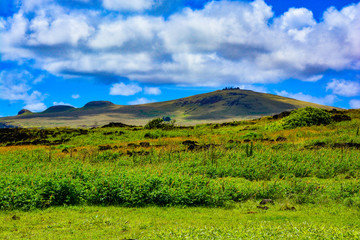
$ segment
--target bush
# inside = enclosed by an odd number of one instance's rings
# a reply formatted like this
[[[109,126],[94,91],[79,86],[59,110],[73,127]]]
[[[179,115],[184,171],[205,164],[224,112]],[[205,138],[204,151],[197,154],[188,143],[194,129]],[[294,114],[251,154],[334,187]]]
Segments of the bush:
[[[174,128],[175,122],[175,120],[171,120],[171,121],[166,123],[163,118],[157,118],[152,120],[151,120],[146,124],[144,128],[147,129],[170,129]]]
[[[329,113],[322,109],[315,108],[309,107],[305,107],[307,108],[302,108],[294,111],[287,117],[283,118],[280,123],[281,128],[286,129],[292,129],[298,127],[308,126],[319,125],[326,125],[332,122],[331,117],[330,113]]]
[[[146,124],[144,128],[147,129],[152,129],[163,128],[165,124],[163,119],[159,118],[158,118],[151,120]]]

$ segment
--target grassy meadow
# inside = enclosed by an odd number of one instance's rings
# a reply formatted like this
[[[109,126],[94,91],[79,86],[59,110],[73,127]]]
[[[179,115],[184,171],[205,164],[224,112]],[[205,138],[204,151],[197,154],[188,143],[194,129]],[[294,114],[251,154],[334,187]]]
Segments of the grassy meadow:
[[[281,129],[277,124],[282,121],[268,117],[256,120],[158,129],[128,126],[87,129],[18,129],[11,132],[2,131],[2,136],[0,148],[0,239],[105,239],[153,239],[360,239],[360,110],[350,110],[342,113],[352,118],[345,121],[333,121],[326,125],[320,125]],[[272,199],[272,203],[259,204],[262,199]]]

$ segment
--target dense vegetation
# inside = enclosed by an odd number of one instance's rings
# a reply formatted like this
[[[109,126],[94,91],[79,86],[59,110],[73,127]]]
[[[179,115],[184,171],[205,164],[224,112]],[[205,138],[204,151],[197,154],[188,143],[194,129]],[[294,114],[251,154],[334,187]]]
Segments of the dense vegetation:
[[[101,128],[85,129],[56,128],[52,129],[0,129],[0,210],[0,222],[3,218],[0,238],[12,239],[17,237],[19,213],[14,211],[42,209],[41,214],[29,212],[21,214],[23,238],[34,237],[28,234],[29,225],[34,221],[48,229],[51,221],[44,222],[45,211],[50,210],[49,215],[59,215],[58,221],[69,218],[69,222],[78,222],[78,229],[88,226],[114,229],[113,237],[117,238],[115,228],[122,232],[126,238],[147,239],[231,239],[264,237],[293,239],[324,238],[358,238],[360,222],[354,218],[360,209],[360,132],[360,110],[326,112],[322,110],[306,109],[256,120],[202,125],[191,127],[177,127],[158,119],[150,122],[146,128],[112,123]],[[145,224],[149,219],[138,220],[136,224],[131,220],[116,220],[116,213],[137,219],[143,219],[132,211],[120,208],[101,216],[96,211],[106,212],[109,206],[153,208],[151,217],[160,225]],[[159,220],[159,214],[163,217],[167,208],[173,209],[168,213],[175,225],[165,227],[166,218]],[[211,222],[204,221],[204,216],[212,217],[214,213],[223,215],[222,220]],[[96,207],[83,223],[76,220],[84,217],[83,209],[91,209]],[[68,238],[85,239],[89,230],[75,236],[71,233]],[[262,199],[272,199],[274,204],[257,206]],[[196,225],[188,216],[200,211]],[[318,223],[314,221],[314,212],[324,212]],[[174,215],[182,207],[197,207]],[[258,220],[250,221],[246,214],[256,215]],[[56,237],[56,230],[50,230],[48,238]],[[290,215],[299,220],[288,225]],[[328,220],[333,218],[335,222],[329,227],[324,228],[324,224],[329,225]],[[283,123],[294,123],[291,127],[280,127]],[[198,207],[215,207],[205,211]],[[79,216],[71,220],[70,212]],[[299,121],[307,124],[295,127]],[[69,229],[65,222],[61,228]],[[91,236],[103,233],[94,231]],[[337,224],[335,219],[345,219]],[[61,206],[60,211],[51,209]],[[220,224],[226,218],[226,225]],[[180,220],[182,227],[176,227]],[[225,212],[231,208],[234,212]],[[238,225],[235,220],[244,224]],[[271,215],[261,215],[266,212]]]
[[[327,114],[324,118],[323,110],[316,112],[311,108],[297,111],[277,122],[290,122],[299,116],[307,117],[309,111],[320,119],[327,119],[317,123],[312,115],[312,120],[317,126],[296,128],[292,130],[267,130],[273,120],[266,118],[260,120],[190,127],[158,129],[152,126],[144,129],[137,127],[111,127],[88,130],[68,129],[51,129],[47,130],[27,129],[1,130],[8,133],[8,143],[3,138],[0,159],[0,209],[30,209],[54,206],[86,204],[96,205],[143,206],[151,205],[166,206],[224,206],[230,203],[241,202],[251,199],[271,198],[276,199],[289,199],[299,204],[331,201],[360,207],[360,163],[359,159],[360,137],[357,129],[359,125],[358,112],[349,112],[353,121],[334,122],[326,126],[318,124],[323,123],[329,124]],[[152,122],[158,125],[164,123],[159,119]],[[10,131],[21,138],[11,137]]]

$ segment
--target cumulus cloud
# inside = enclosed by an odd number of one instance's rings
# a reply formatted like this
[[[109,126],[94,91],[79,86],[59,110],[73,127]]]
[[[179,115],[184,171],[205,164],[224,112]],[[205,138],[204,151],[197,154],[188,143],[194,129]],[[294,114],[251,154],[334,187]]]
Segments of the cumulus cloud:
[[[127,85],[123,83],[116,83],[115,85],[114,83],[110,89],[110,95],[116,95],[129,96],[134,95],[142,91],[142,88],[135,84],[129,84]]]
[[[130,0],[132,1],[126,0],[102,0],[104,8],[111,10],[120,11],[142,11],[148,9],[149,9],[153,6],[154,2],[153,0]]]
[[[155,102],[155,100],[150,100],[146,98],[137,98],[136,100],[132,101],[131,101],[127,104],[131,105],[135,105],[144,104],[148,103]]]
[[[71,96],[73,99],[77,99],[80,98],[80,95],[78,94],[74,94]]]
[[[30,38],[28,42],[29,45],[50,45],[66,44],[77,45],[78,42],[83,39],[87,39],[93,31],[93,28],[87,24],[87,19],[83,15],[78,16],[74,14],[57,13],[55,18],[48,17],[45,12],[41,11],[35,18],[31,20],[29,27],[30,32],[31,30]]]
[[[37,66],[54,74],[68,76],[119,76],[142,83],[163,84],[172,84],[191,86],[247,85],[273,83],[292,78],[308,81],[318,81],[327,70],[360,70],[360,64],[360,3],[351,5],[340,10],[331,7],[325,12],[322,20],[318,22],[314,19],[312,12],[304,8],[291,8],[280,16],[275,16],[270,6],[262,0],[256,0],[251,2],[237,1],[211,1],[202,8],[195,10],[186,8],[165,18],[140,13],[152,7],[155,1],[149,0],[103,0],[102,5],[105,9],[119,11],[115,13],[103,9],[97,10],[64,8],[52,1],[41,0],[43,8],[38,8],[35,0],[27,0],[16,14],[2,21],[0,33],[2,44],[0,51],[2,58],[22,61],[26,59],[34,61]],[[141,11],[136,13],[128,14],[120,11]],[[32,10],[32,15],[23,13]],[[119,88],[113,86],[115,92]]]
[[[144,89],[144,93],[148,95],[160,95],[161,93],[161,92],[160,88],[154,87],[145,87]]]
[[[33,112],[38,112],[46,110],[47,108],[45,104],[41,102],[37,102],[39,103],[29,103],[24,106],[24,109],[26,109]]]
[[[360,95],[360,83],[358,82],[345,80],[341,80],[333,79],[332,81],[328,83],[326,89],[328,90],[332,90],[333,94],[339,95],[342,96],[351,97]]]
[[[354,99],[349,102],[351,108],[354,109],[359,109],[360,107],[360,100]]]
[[[290,93],[286,91],[282,90],[284,91],[277,91],[276,94],[282,96],[299,100],[308,102],[315,103],[323,105],[332,105],[337,99],[338,98],[334,95],[327,95],[324,97],[315,97],[301,92],[297,93]]]
[[[12,101],[21,101],[25,103],[25,108],[31,111],[41,111],[47,109],[43,101],[47,96],[36,90],[32,90],[32,87],[28,84],[34,77],[29,72],[25,71],[2,71],[0,74],[0,99]]]

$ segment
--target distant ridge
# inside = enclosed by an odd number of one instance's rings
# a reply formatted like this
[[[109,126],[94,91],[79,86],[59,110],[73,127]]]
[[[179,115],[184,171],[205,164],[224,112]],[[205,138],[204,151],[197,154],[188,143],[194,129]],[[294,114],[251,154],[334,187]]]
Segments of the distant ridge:
[[[67,111],[71,109],[75,109],[75,107],[67,105],[58,105],[50,107],[44,111],[42,112],[45,113],[57,113]]]
[[[21,109],[18,113],[17,115],[29,114],[33,113],[29,110],[25,109]]]
[[[175,119],[178,125],[191,125],[203,123],[227,122],[237,120],[252,119],[272,115],[291,110],[308,106],[327,109],[334,109],[332,107],[306,102],[270,94],[256,92],[248,90],[234,89],[225,89],[169,101],[137,105],[117,105],[108,101],[93,101],[86,104],[81,108],[76,108],[64,105],[50,107],[42,113],[22,114],[17,116],[11,117],[0,118],[0,121],[11,125],[27,127],[57,127],[61,126],[82,127],[88,127],[101,126],[113,122],[121,122],[128,125],[145,125],[149,120],[159,117],[165,117],[168,119]]]
[[[85,104],[83,108],[87,108],[102,107],[106,107],[110,106],[115,105],[115,104],[109,101],[90,101],[92,102],[87,102],[89,103]]]

